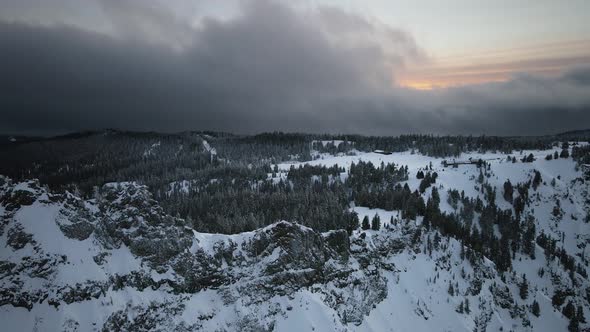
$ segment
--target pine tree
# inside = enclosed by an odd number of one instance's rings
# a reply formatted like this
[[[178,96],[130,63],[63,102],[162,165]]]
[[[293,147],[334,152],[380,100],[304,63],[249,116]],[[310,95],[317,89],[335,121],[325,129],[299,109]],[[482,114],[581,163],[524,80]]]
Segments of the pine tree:
[[[351,233],[359,227],[359,223],[358,216],[356,213],[352,213],[349,218],[347,227],[347,231],[350,237],[350,235],[351,235],[353,234]]]
[[[531,163],[532,162],[535,160],[534,157],[534,156],[531,152],[527,157],[523,159],[523,162]]]
[[[431,197],[433,205],[437,210],[439,209],[440,201],[440,196],[436,187],[434,187],[432,188]]]
[[[568,331],[573,332],[578,332],[579,330],[579,322],[577,318],[575,316],[570,319],[570,323],[568,325]]]
[[[506,236],[502,236],[502,237],[499,242],[499,247],[500,251],[497,265],[500,271],[503,271],[501,272],[507,271],[511,268],[512,264],[511,254],[510,250],[509,241]]]
[[[362,221],[362,226],[361,226],[363,230],[367,230],[370,229],[370,224],[368,216],[365,215],[365,216]]]
[[[449,295],[454,296],[455,292],[454,293],[454,288],[451,282],[449,280],[449,286],[448,291]]]
[[[510,203],[514,202],[513,201],[513,187],[509,179],[504,184],[504,199]]]
[[[376,231],[380,229],[381,225],[380,218],[378,214],[377,215],[376,213],[371,222],[371,229]]]
[[[534,173],[535,173],[534,178],[532,184],[534,190],[535,188],[535,191],[541,182],[542,181],[541,174],[539,171],[535,170]]]
[[[560,156],[559,154],[560,158],[568,158],[569,156],[569,151],[567,149],[563,149],[560,154]]]
[[[541,316],[540,315],[540,308],[539,304],[535,299],[532,304],[532,313],[537,317]]]
[[[467,298],[465,298],[465,301],[464,310],[466,314],[470,314],[470,310],[469,299]]]
[[[576,309],[571,301],[568,301],[567,305],[564,307],[562,311],[563,315],[570,319],[574,318],[576,315]]]
[[[523,274],[523,280],[519,287],[519,294],[521,298],[521,299],[526,300],[528,296],[528,282],[526,278],[526,274]]]
[[[535,247],[536,231],[535,220],[533,215],[529,215],[525,218],[524,225],[524,231],[522,236],[523,250],[526,254],[528,254],[531,259],[535,259]]]

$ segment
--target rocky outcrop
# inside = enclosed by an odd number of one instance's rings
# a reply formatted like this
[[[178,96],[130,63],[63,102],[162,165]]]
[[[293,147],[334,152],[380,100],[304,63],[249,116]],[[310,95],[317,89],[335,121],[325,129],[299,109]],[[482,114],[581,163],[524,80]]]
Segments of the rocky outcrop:
[[[387,296],[386,278],[379,267],[388,266],[389,272],[394,268],[383,259],[404,247],[403,242],[392,242],[385,236],[369,245],[363,237],[356,237],[352,245],[347,231],[342,230],[320,233],[296,223],[282,221],[252,232],[233,235],[203,234],[195,232],[180,219],[165,214],[146,187],[133,182],[104,185],[93,200],[83,200],[70,193],[52,194],[34,183],[15,184],[5,180],[2,186],[2,205],[12,207],[5,212],[6,244],[10,250],[0,264],[0,305],[10,305],[32,309],[37,303],[45,302],[57,308],[68,304],[96,300],[107,301],[107,294],[132,289],[138,291],[152,290],[179,297],[188,296],[207,290],[216,291],[227,305],[262,306],[275,296],[293,296],[301,290],[309,290],[321,295],[327,305],[333,308],[343,322],[360,323],[373,307]],[[171,307],[169,302],[151,302],[145,305],[130,306],[112,313],[102,328],[108,330],[192,330],[199,327],[179,324],[172,316],[179,314],[183,306]],[[30,232],[38,222],[54,223],[43,228],[55,227],[73,247],[86,248],[87,254],[68,252],[66,242],[46,249],[35,232]],[[284,314],[284,309],[277,307],[264,314],[270,317],[262,325],[256,317],[242,316],[234,323],[247,329],[264,330],[272,329],[275,316]],[[39,209],[56,212],[54,219],[21,220],[17,212],[32,205]],[[114,261],[121,252],[128,252],[140,265],[131,271],[121,272],[114,270]],[[93,271],[90,279],[76,278],[75,266]],[[59,276],[65,270],[73,281],[62,282]],[[68,320],[68,328],[76,328],[76,320]],[[18,253],[26,249],[31,251],[24,255]]]
[[[63,202],[63,206],[60,210],[60,214],[56,220],[56,222],[62,232],[66,237],[77,240],[82,241],[90,237],[97,227],[97,217],[95,213],[91,212],[84,202],[84,201],[76,197],[69,193],[68,193],[60,197],[54,197],[52,202]]]
[[[181,314],[184,309],[183,304],[167,301],[169,302],[152,302],[145,306],[138,306],[128,305],[125,309],[117,311],[110,315],[102,328],[103,332],[112,331],[127,331],[131,332],[148,331],[192,331],[199,330],[199,326],[195,325],[190,325],[183,322],[176,322],[170,318]]]
[[[7,235],[7,245],[11,247],[16,250],[24,248],[27,244],[31,243],[34,244],[34,242],[31,234],[26,233],[23,229],[21,225],[17,224],[8,230]]]
[[[166,215],[163,210],[152,197],[146,186],[139,185],[135,183],[114,184],[108,184],[104,186],[101,193],[103,198],[99,200],[99,206],[101,213],[99,220],[99,239],[108,247],[118,248],[123,244],[129,248],[133,254],[143,258],[159,271],[165,270],[169,260],[176,256],[192,245],[192,237],[184,231],[182,220]]]
[[[2,202],[5,207],[6,211],[13,211],[18,209],[23,206],[27,206],[33,204],[37,197],[37,193],[38,192],[34,191],[38,189],[38,184],[36,181],[30,183],[32,190],[27,190],[15,189],[10,191],[2,197]]]

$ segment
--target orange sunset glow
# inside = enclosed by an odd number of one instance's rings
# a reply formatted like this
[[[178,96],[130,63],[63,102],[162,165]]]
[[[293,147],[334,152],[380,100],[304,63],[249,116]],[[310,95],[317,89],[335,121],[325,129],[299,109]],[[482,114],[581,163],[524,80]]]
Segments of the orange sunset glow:
[[[539,44],[496,50],[491,50],[465,54],[458,54],[438,57],[433,55],[426,63],[412,65],[396,74],[397,84],[402,87],[423,90],[492,82],[500,82],[509,80],[516,74],[525,73],[552,77],[560,75],[568,68],[590,64],[590,40],[573,40]]]

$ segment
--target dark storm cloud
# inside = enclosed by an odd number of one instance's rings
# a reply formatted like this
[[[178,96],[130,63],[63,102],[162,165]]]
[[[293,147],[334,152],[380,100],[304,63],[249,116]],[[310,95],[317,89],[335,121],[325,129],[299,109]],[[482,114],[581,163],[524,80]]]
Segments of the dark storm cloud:
[[[110,127],[138,130],[174,131],[207,129],[246,133],[277,130],[315,132],[350,132],[370,134],[397,134],[411,132],[509,134],[529,134],[550,132],[579,127],[590,123],[590,95],[587,70],[579,70],[555,79],[543,79],[522,75],[508,82],[429,92],[423,92],[394,88],[391,73],[409,61],[428,61],[409,34],[337,9],[324,8],[314,11],[296,10],[276,2],[258,1],[245,2],[240,15],[230,20],[204,19],[197,28],[156,7],[141,7],[140,3],[104,0],[100,2],[115,31],[112,35],[105,35],[65,26],[43,27],[13,23],[0,24],[0,109],[1,115],[0,132],[54,133]]]

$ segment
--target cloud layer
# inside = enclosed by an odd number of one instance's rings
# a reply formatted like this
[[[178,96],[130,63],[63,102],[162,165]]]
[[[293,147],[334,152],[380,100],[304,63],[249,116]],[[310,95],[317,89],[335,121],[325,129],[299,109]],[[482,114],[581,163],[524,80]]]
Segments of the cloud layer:
[[[204,19],[195,25],[160,7],[133,1],[104,0],[99,3],[112,24],[112,34],[102,34],[63,25],[39,26],[16,23],[0,23],[0,44],[4,46],[0,58],[0,132],[51,134],[109,127],[137,130],[179,131],[184,130],[220,130],[244,133],[279,130],[290,131],[351,133],[394,135],[409,132],[467,134],[538,134],[577,128],[590,123],[590,70],[581,68],[557,78],[543,78],[521,75],[506,83],[495,83],[434,91],[415,91],[396,87],[394,74],[408,63],[428,62],[428,58],[408,33],[386,26],[372,19],[356,15],[334,8],[298,9],[272,1],[247,1],[242,4],[240,14],[228,20]]]

